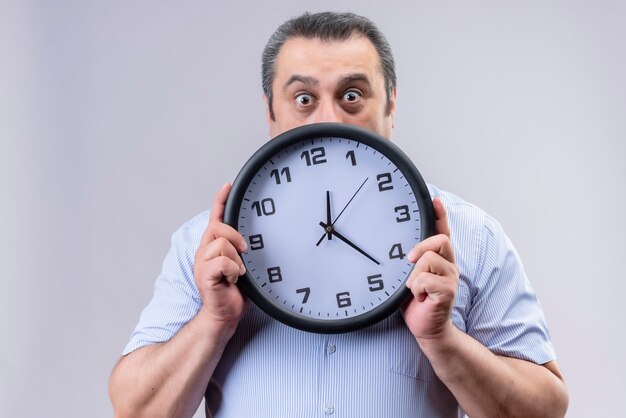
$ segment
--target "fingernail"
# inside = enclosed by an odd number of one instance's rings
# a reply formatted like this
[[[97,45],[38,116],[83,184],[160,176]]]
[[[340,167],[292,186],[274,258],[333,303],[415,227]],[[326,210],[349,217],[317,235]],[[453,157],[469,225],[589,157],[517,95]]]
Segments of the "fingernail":
[[[412,248],[409,252],[407,256],[407,257],[410,261],[414,260],[415,256],[416,256],[416,252],[415,248]]]
[[[241,243],[242,252],[243,252],[247,251],[248,247],[247,248],[247,244],[245,240],[242,240]]]
[[[245,266],[242,264],[240,267],[240,271],[239,275],[241,276],[245,274],[246,270]]]

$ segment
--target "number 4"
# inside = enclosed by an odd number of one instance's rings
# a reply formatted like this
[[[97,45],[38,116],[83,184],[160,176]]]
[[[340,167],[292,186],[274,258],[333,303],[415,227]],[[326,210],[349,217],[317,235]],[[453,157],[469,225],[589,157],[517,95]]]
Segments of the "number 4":
[[[389,258],[392,259],[403,259],[406,255],[403,251],[400,243],[395,243],[397,244],[393,244],[389,252]]]

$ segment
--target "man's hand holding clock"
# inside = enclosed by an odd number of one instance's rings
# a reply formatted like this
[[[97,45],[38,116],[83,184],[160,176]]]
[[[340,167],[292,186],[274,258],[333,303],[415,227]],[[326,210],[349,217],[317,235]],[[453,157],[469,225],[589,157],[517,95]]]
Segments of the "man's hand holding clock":
[[[402,310],[406,324],[420,345],[425,345],[442,337],[452,328],[451,314],[454,304],[459,281],[459,270],[455,263],[454,252],[450,238],[450,229],[445,209],[440,199],[435,198],[433,202],[435,217],[435,226],[437,234],[417,244],[407,255],[408,260],[416,265],[405,285],[412,290],[413,297]]]
[[[230,333],[234,332],[236,326],[245,310],[246,300],[236,285],[238,278],[245,273],[245,268],[238,253],[247,250],[247,244],[239,232],[223,222],[224,206],[230,190],[230,184],[225,184],[217,194],[211,210],[209,223],[201,239],[200,244],[196,252],[194,263],[194,276],[202,301],[201,313],[213,319],[215,324],[226,328]]]

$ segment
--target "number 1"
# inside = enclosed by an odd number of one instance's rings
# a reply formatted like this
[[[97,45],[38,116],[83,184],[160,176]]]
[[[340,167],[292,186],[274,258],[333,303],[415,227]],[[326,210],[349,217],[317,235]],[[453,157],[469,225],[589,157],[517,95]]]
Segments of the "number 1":
[[[352,166],[356,166],[357,164],[355,156],[354,150],[349,150],[346,155],[346,159],[350,159]]]

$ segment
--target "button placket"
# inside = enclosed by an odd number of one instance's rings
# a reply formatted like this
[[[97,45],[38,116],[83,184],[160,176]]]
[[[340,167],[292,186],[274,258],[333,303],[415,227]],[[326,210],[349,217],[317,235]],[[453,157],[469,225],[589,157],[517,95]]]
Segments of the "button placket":
[[[324,416],[335,416],[336,405],[336,380],[335,376],[337,366],[336,361],[333,357],[337,350],[336,341],[335,336],[325,335],[324,338],[324,343],[321,354],[323,355],[322,363],[323,365],[323,375],[322,388],[320,392],[320,406]]]

